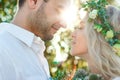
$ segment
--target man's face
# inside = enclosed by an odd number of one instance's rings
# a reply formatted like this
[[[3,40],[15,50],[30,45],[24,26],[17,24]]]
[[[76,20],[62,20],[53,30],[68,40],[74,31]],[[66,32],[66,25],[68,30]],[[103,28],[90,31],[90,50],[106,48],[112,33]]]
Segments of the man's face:
[[[62,19],[61,15],[67,7],[67,5],[68,5],[70,1],[68,0],[49,0],[49,1],[45,3],[44,1],[40,7],[39,5],[39,7],[35,12],[30,15],[28,19],[29,19],[29,23],[31,27],[33,33],[34,33],[38,36],[39,36],[44,40],[50,40],[52,39],[54,34],[62,27],[64,27],[67,25],[64,23],[64,19]]]

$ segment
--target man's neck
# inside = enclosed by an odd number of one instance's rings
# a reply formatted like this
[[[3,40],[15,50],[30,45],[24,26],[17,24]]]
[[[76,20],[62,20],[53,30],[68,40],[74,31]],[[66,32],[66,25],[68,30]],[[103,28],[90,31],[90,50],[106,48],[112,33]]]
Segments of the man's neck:
[[[22,9],[19,9],[14,18],[11,22],[12,23],[27,30],[30,31],[31,31],[30,28],[27,23],[29,23],[27,21],[28,17],[27,19],[28,16],[27,16],[29,12],[25,7],[25,9],[21,8]]]

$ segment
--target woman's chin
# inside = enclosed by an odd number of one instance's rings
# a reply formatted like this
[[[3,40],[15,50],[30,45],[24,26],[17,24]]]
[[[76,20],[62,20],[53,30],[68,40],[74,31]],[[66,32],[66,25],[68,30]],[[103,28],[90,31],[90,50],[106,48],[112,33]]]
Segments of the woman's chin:
[[[80,56],[78,55],[80,54],[71,52],[69,53],[73,56]]]
[[[80,53],[76,52],[72,52],[71,50],[70,54],[73,56],[79,56],[86,55],[87,52],[78,52]]]

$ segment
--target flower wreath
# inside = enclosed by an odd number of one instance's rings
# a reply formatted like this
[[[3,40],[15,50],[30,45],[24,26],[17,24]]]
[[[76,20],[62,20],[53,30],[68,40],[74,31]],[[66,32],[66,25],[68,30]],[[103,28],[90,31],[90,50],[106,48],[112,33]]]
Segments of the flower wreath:
[[[88,72],[84,69],[80,69],[78,70],[77,70],[72,80],[106,80],[101,76],[103,75],[91,73]]]
[[[89,21],[94,21],[94,28],[96,31],[101,33],[105,38],[108,43],[112,46],[114,51],[115,51],[118,56],[120,56],[120,41],[117,37],[118,34],[120,34],[120,32],[115,32],[115,31],[112,26],[113,25],[110,25],[108,21],[108,17],[106,13],[106,9],[105,8],[107,4],[108,6],[108,4],[107,0],[91,0],[87,1],[84,5],[83,3],[83,8],[89,12]],[[101,23],[97,22],[97,18],[98,19],[102,22]]]

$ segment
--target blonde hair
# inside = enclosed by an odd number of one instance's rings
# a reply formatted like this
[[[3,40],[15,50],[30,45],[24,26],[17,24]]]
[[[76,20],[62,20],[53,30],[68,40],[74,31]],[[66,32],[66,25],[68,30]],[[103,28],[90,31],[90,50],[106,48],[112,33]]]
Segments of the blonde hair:
[[[85,33],[87,37],[88,48],[88,52],[92,60],[95,65],[96,68],[100,71],[102,75],[109,78],[113,78],[119,76],[120,76],[120,57],[118,57],[114,51],[113,52],[112,46],[110,46],[102,35],[102,34],[96,31],[93,26],[94,26],[94,22],[90,22],[88,20],[85,28]],[[116,8],[112,6],[109,6],[106,8],[107,12],[107,13],[109,17],[109,21],[110,23],[116,31],[120,31],[120,10],[119,10]],[[88,15],[85,17],[88,18]]]

